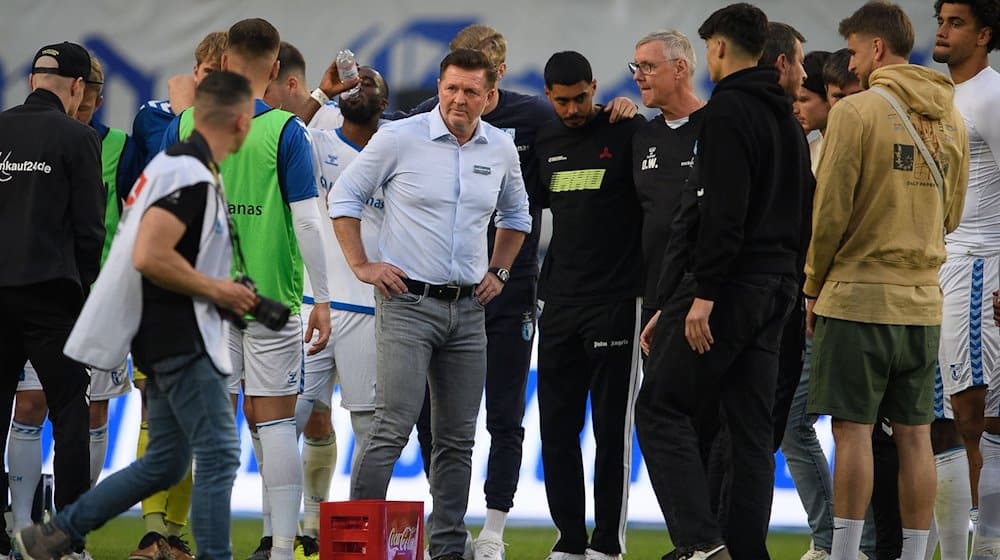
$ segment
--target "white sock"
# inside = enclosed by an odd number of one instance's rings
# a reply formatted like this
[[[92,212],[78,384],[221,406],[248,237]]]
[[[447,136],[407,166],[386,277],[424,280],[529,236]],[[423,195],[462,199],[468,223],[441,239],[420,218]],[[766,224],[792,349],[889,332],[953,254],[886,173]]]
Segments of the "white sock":
[[[857,520],[834,517],[834,526],[832,546],[830,560],[857,560],[860,550],[860,545],[864,524],[864,519]]]
[[[262,517],[262,537],[272,536],[271,511],[266,486],[263,482],[263,475],[261,484],[262,496],[262,505],[261,509]],[[257,432],[253,431],[251,435],[253,449],[259,472],[263,474],[263,457],[260,438]]]
[[[304,483],[303,507],[304,511],[303,534],[313,537],[318,537],[319,521],[319,504],[328,499],[330,487],[337,459],[337,447],[335,431],[328,436],[320,439],[306,438],[302,456]]]
[[[90,482],[92,487],[96,484],[104,465],[108,446],[107,435],[108,426],[107,423],[97,428],[93,428],[89,430],[90,466]]]
[[[936,520],[932,515],[931,521],[925,555],[924,556],[924,560],[933,560],[933,559],[939,540]]]
[[[929,530],[923,530],[904,528],[902,530],[902,548],[900,560],[924,560],[924,556],[927,548],[929,534]]]
[[[484,532],[491,532],[496,534],[502,538],[508,513],[499,510],[491,509],[487,509],[485,521],[482,530]]]
[[[295,409],[295,417],[296,435],[297,437],[303,434],[305,427],[312,412],[314,402],[306,399],[301,394],[297,397]]]
[[[9,468],[9,488],[11,496],[11,509],[13,513],[13,530],[16,531],[32,525],[31,512],[36,488],[41,477],[41,436],[42,426],[27,425],[14,421],[11,426],[7,453]]]
[[[971,505],[971,495],[967,454],[965,448],[957,448],[935,456],[937,479],[934,512],[942,558],[968,558],[969,516]],[[934,545],[929,543],[928,548],[933,549]]]
[[[272,558],[282,558],[286,547],[290,558],[298,526],[298,515],[302,501],[303,485],[303,474],[295,430],[295,418],[286,418],[269,422],[256,424],[265,461],[261,471],[264,484],[270,504],[273,542]]]
[[[971,560],[982,560],[1000,558],[1000,436],[984,432],[980,442],[983,459],[983,467],[980,474],[979,489],[979,500],[978,521],[975,525]]]

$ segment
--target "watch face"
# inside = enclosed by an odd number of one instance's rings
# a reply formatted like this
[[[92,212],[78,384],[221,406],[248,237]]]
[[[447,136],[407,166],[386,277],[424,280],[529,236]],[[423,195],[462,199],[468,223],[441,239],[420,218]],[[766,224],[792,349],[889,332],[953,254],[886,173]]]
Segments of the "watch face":
[[[506,282],[508,281],[509,277],[509,271],[506,269],[499,269],[498,272],[498,276],[501,281]]]

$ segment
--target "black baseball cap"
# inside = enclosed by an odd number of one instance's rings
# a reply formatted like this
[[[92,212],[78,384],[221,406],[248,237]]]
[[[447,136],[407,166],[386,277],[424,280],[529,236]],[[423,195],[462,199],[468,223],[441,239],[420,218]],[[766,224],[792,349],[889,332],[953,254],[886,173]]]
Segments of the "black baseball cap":
[[[31,73],[47,73],[66,77],[88,79],[91,71],[91,59],[87,49],[77,44],[69,41],[42,47],[33,58]],[[58,67],[52,68],[36,66],[38,59],[45,56],[53,57],[57,62]]]

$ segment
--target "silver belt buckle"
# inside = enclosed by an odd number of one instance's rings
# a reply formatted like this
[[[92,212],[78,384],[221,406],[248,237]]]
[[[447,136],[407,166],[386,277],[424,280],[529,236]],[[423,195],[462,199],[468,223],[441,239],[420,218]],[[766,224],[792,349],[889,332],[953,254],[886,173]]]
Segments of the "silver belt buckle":
[[[456,303],[460,297],[461,293],[461,286],[449,284],[445,286],[450,290],[454,290],[454,297],[450,299]]]

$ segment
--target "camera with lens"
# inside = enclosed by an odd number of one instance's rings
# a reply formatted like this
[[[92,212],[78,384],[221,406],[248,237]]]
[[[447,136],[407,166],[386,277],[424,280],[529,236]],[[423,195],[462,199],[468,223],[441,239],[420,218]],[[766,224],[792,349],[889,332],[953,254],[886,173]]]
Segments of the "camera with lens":
[[[290,317],[290,308],[278,301],[259,294],[252,279],[245,275],[239,275],[234,281],[245,286],[257,295],[258,302],[249,312],[259,323],[271,330],[278,331],[284,327]],[[239,329],[245,329],[247,324],[243,317],[228,310],[219,309],[220,314],[226,319],[230,321]]]

